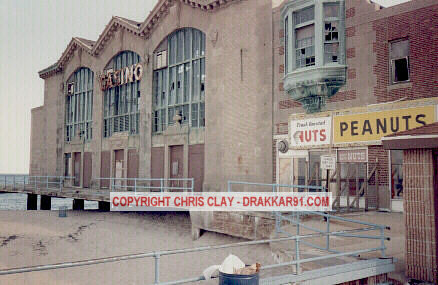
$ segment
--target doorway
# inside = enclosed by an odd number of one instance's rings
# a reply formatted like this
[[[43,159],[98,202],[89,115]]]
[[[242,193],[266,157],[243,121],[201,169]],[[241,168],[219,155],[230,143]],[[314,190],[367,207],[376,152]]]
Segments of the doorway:
[[[124,150],[115,150],[114,163],[114,173],[113,177],[115,177],[114,185],[117,187],[118,187],[122,186],[122,182],[121,178],[123,178],[124,168]]]
[[[83,183],[83,187],[85,188],[89,188],[91,183],[92,175],[92,153],[90,152],[85,152],[84,155],[84,160]]]
[[[74,186],[79,187],[80,187],[81,173],[81,153],[79,152],[75,152],[74,155],[74,165],[73,174],[75,177],[74,182]]]
[[[183,178],[184,174],[183,170],[184,152],[183,153],[184,148],[183,145],[178,145],[176,146],[170,146],[169,149],[169,160],[170,158],[169,165],[170,169],[169,170],[170,175],[168,176],[172,179],[178,179]],[[170,183],[170,187],[182,187],[185,185],[179,181],[172,181],[171,179]]]
[[[196,145],[190,145],[189,148],[189,175],[188,173],[189,178],[194,178],[194,191],[197,192],[202,192],[202,188],[204,176],[204,144],[198,144]]]
[[[290,150],[290,151],[284,154],[279,154],[278,173],[278,184],[285,185],[306,185],[307,177],[307,169],[308,151],[294,151]],[[280,187],[279,191],[291,191],[291,188],[284,187]],[[303,189],[293,189],[293,191],[303,191]]]

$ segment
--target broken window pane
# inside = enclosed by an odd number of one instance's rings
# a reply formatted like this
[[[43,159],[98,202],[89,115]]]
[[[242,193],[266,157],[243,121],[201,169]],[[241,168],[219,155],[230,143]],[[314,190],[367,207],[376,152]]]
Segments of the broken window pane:
[[[401,41],[397,41],[390,43],[390,51],[391,67],[391,71],[392,83],[407,81],[409,80],[409,40],[403,40]]]
[[[393,61],[394,67],[394,82],[398,82],[405,81],[409,80],[409,74],[408,63],[408,59],[406,58],[400,58],[402,59],[397,59]]]
[[[162,85],[160,85],[160,77],[152,82],[154,85],[158,84],[158,87],[153,87],[153,98],[158,98],[161,93],[161,100],[160,104],[153,104],[154,124],[153,133],[165,131],[168,125],[176,124],[173,119],[176,114],[181,115],[181,123],[190,125],[195,128],[200,126],[198,118],[199,111],[199,104],[204,101],[205,85],[205,36],[201,31],[188,28],[184,28],[169,36],[164,42],[168,42],[169,58],[174,57],[172,64],[159,70],[162,74]],[[174,39],[176,34],[178,39],[176,42]]]
[[[93,92],[93,72],[87,68],[80,68],[74,73],[66,83],[67,89],[65,104],[66,113],[65,114],[65,141],[71,141],[73,137],[77,135],[81,138],[91,139],[92,135],[91,130],[92,112],[93,100],[92,102]]]
[[[309,25],[304,27],[296,29],[296,66],[297,68],[315,65],[315,60],[314,37],[314,25]]]
[[[338,62],[338,55],[339,47],[339,43],[329,43],[324,45],[324,61],[325,63],[332,62]]]

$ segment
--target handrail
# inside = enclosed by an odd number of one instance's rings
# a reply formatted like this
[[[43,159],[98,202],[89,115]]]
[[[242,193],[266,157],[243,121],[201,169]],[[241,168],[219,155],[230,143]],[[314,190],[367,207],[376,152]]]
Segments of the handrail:
[[[17,185],[22,185],[25,189],[27,184],[37,190],[39,186],[45,185],[45,189],[56,189],[62,192],[64,181],[69,179],[73,179],[76,177],[66,176],[37,176],[23,175],[9,174],[7,175],[0,175],[0,185],[2,181],[5,189],[8,185],[12,185],[13,188],[16,188]],[[13,181],[9,181],[8,178],[11,180]]]
[[[110,190],[125,190],[132,189],[136,192],[142,189],[157,189],[162,192],[170,190],[189,191],[194,193],[194,178],[113,178],[115,177],[107,178],[99,178],[92,178],[95,180],[110,180]],[[24,187],[29,186],[36,190],[37,189],[44,186],[48,189],[55,189],[62,191],[65,182],[63,181],[77,179],[73,176],[40,176],[18,175],[0,175],[0,186],[6,187],[11,184],[14,189],[18,184]],[[154,186],[150,185],[146,186],[141,185],[146,182],[160,182],[160,186]],[[184,186],[177,186],[180,184],[184,184]],[[120,181],[120,185],[115,184]],[[134,185],[129,185],[131,183]]]
[[[233,184],[238,185],[245,185],[260,186],[271,187],[273,192],[278,191],[278,188],[291,188],[302,189],[317,190],[324,191],[327,189],[323,186],[303,185],[297,185],[279,184],[259,183],[253,182],[233,181],[228,181],[228,192],[231,192],[232,187],[231,187]]]
[[[244,246],[256,245],[274,242],[278,242],[311,238],[337,234],[346,234],[355,230],[345,230],[326,233],[308,234],[296,236],[252,241],[248,241],[229,244],[217,245],[183,249],[169,250],[141,253],[85,260],[52,264],[34,266],[18,268],[12,268],[0,270],[0,275],[8,275],[29,272],[50,270],[90,265],[128,260],[144,258],[154,258],[155,262],[155,273],[154,284],[167,285],[182,284],[197,281],[206,280],[203,276],[196,277],[165,282],[160,282],[159,273],[159,262],[161,256],[171,255],[214,250]],[[377,248],[373,248],[348,252],[342,253],[331,254],[324,256],[309,258],[276,264],[266,265],[261,267],[262,270],[291,265],[299,263],[305,263],[320,260],[369,252],[381,250],[378,246]]]
[[[295,250],[296,256],[295,260],[281,263],[262,266],[261,269],[268,269],[285,266],[296,265],[296,274],[301,274],[300,265],[304,263],[345,256],[354,256],[364,253],[377,251],[381,251],[382,257],[385,257],[385,246],[384,241],[390,239],[385,235],[384,230],[390,230],[388,226],[331,215],[327,213],[317,212],[312,211],[307,213],[322,216],[326,219],[326,231],[320,230],[303,224],[300,220],[300,212],[295,212],[290,216],[283,216],[281,213],[275,212],[275,229],[276,233],[285,233],[290,236],[278,238],[243,242],[230,244],[198,247],[194,248],[170,250],[159,251],[101,258],[62,263],[19,268],[15,268],[0,270],[0,275],[37,271],[89,265],[141,258],[154,258],[155,270],[155,278],[154,284],[167,285],[183,284],[198,281],[206,279],[202,276],[160,283],[160,257],[162,256],[220,249],[284,241],[295,241]],[[362,239],[380,240],[380,246],[345,252],[340,252],[330,248],[330,236],[346,237]],[[327,255],[309,258],[300,258],[300,244],[317,248],[329,252]],[[366,228],[358,228],[335,231],[330,231],[330,221],[337,220],[369,226]],[[289,234],[281,229],[282,220],[287,220],[296,226],[297,231],[296,235]],[[326,246],[325,248],[314,245],[304,240],[307,238],[326,237]],[[228,181],[228,191],[232,191],[230,185],[235,184],[270,186],[275,190],[279,184],[270,184]],[[354,233],[369,231],[380,230],[380,234],[375,236],[369,235],[354,235]],[[145,181],[165,181],[165,179],[129,178],[123,178],[124,180]],[[300,234],[300,227],[306,228],[314,231],[314,233],[304,234]],[[193,190],[194,178],[182,178],[181,181],[191,181]],[[306,188],[313,187],[321,190],[325,187],[311,186],[305,186]],[[283,185],[293,189],[296,185]],[[122,178],[114,178],[113,181],[117,179],[122,180]],[[111,178],[97,178],[100,179],[113,179]],[[175,182],[179,179],[171,179]],[[63,177],[59,177],[61,182]]]
[[[135,191],[143,189],[156,189],[161,191],[159,192],[164,192],[168,190],[178,190],[194,192],[194,178],[119,178],[109,177],[107,178],[101,177],[93,179],[101,181],[109,180],[110,183],[109,188],[111,190],[124,190],[131,189]],[[160,186],[153,186],[152,183],[155,182],[160,182]],[[186,186],[174,186],[176,181],[178,185],[181,183]],[[151,183],[148,185],[143,186],[144,182],[145,183]],[[187,186],[188,182],[190,182],[190,186]],[[115,184],[120,181],[119,185]],[[130,181],[131,185],[128,185]]]

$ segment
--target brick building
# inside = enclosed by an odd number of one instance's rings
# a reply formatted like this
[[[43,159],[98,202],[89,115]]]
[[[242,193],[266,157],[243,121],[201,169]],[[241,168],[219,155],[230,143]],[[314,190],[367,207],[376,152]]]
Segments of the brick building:
[[[403,189],[402,150],[383,150],[380,138],[391,133],[420,126],[437,121],[438,86],[437,59],[438,5],[436,1],[412,1],[387,8],[383,8],[369,1],[349,0],[344,2],[306,1],[286,1],[280,6],[273,9],[273,45],[274,49],[273,136],[273,180],[282,183],[322,184],[327,174],[319,168],[319,155],[330,154],[337,157],[340,181],[337,186],[335,177],[329,185],[338,192],[345,188],[340,200],[344,207],[350,207],[343,196],[357,194],[356,190],[361,190],[360,207],[369,202],[369,206],[396,211],[403,211]],[[277,143],[286,139],[290,149],[284,153],[278,151]],[[320,138],[311,136],[311,132],[323,130],[331,135]],[[363,188],[367,189],[368,198],[365,203]],[[307,126],[320,123],[325,126]],[[306,125],[303,129],[297,125]],[[357,177],[360,183],[355,183]],[[369,187],[362,187],[364,183]]]
[[[417,280],[426,280],[435,284],[438,282],[438,248],[437,244],[438,238],[438,153],[438,122],[425,126],[393,134],[386,137],[382,140],[385,149],[395,149],[403,151],[403,169],[405,176],[405,212],[406,246],[406,275]]]
[[[96,41],[75,37],[55,64],[38,73],[45,82],[44,105],[32,110],[31,156],[30,171],[32,175],[74,175],[78,187],[106,187],[96,177],[147,177],[157,178],[194,177],[196,191],[225,191],[228,179],[253,182],[322,185],[328,174],[320,169],[320,156],[326,154],[337,155],[339,183],[330,180],[330,187],[339,198],[339,206],[345,206],[349,196],[358,196],[357,206],[403,211],[403,153],[399,150],[384,150],[381,141],[383,136],[437,121],[438,85],[438,7],[436,0],[415,0],[385,9],[367,0],[161,0],[142,23],[114,16]],[[269,232],[270,225],[264,216],[213,213],[193,217],[194,224],[201,228],[253,238]],[[361,189],[365,189],[369,200],[359,196]],[[339,196],[339,188],[346,190]]]

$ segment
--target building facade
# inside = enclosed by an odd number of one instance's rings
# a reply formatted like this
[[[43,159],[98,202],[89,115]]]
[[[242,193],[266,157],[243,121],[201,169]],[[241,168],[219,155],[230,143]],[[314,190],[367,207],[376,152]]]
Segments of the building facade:
[[[340,207],[365,207],[403,211],[403,152],[382,149],[381,137],[437,121],[438,89],[438,5],[435,0],[415,0],[385,9],[367,0],[207,0],[161,0],[143,23],[114,16],[97,40],[93,41],[75,37],[55,64],[38,73],[45,82],[44,105],[32,110],[30,175],[73,175],[77,187],[106,187],[106,183],[94,178],[103,177],[128,177],[161,178],[194,177],[196,191],[225,191],[229,180],[270,183],[313,185],[327,185],[339,198],[337,202]],[[262,217],[225,216],[221,213],[210,213],[193,219],[198,227],[252,238],[257,236],[254,224],[261,223],[257,228],[269,231]],[[338,169],[326,172],[320,165],[320,155],[336,156]]]
[[[336,189],[336,195],[341,195],[343,206],[350,208],[345,196],[361,196],[356,201],[361,208],[367,207],[399,211],[403,211],[403,190],[402,151],[382,149],[381,137],[392,133],[425,125],[437,121],[438,77],[436,59],[438,55],[436,33],[438,4],[434,1],[413,1],[387,8],[383,8],[369,1],[356,0],[338,1],[323,1],[287,1],[273,10],[274,72],[273,113],[274,117],[273,170],[273,179],[279,183],[294,184],[320,184],[327,180],[328,172],[330,189]],[[319,168],[320,155],[332,155],[338,160],[337,171],[326,172]],[[282,153],[277,144],[283,141],[289,145]]]
[[[44,106],[32,110],[32,139],[30,171],[32,175],[43,174],[71,175],[76,177],[75,185],[83,187],[101,186],[98,177],[147,177],[159,178],[194,177],[196,191],[223,191],[228,179],[271,182],[271,167],[265,163],[272,161],[271,147],[272,143],[272,59],[268,55],[272,53],[272,3],[267,0],[250,1],[160,1],[145,21],[140,23],[114,16],[96,42],[74,37],[57,63],[39,73],[45,82]]]

